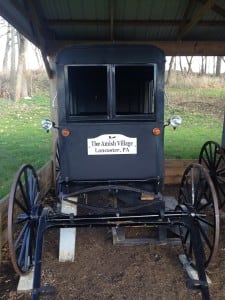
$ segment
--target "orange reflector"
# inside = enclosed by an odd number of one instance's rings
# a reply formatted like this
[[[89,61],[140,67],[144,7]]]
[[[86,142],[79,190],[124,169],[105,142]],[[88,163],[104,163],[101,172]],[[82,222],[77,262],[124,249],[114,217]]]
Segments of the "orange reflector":
[[[160,128],[154,128],[153,130],[153,134],[156,136],[160,135],[161,131]]]
[[[61,130],[61,134],[63,137],[67,137],[71,134],[70,133],[69,129],[65,128]]]

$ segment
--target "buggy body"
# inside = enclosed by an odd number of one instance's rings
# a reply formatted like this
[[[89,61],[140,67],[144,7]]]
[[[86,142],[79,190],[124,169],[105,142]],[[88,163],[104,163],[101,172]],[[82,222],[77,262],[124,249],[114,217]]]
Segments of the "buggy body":
[[[57,78],[58,112],[60,167],[60,181],[64,192],[73,192],[85,187],[110,186],[115,188],[119,185],[128,186],[134,190],[139,189],[157,193],[162,189],[164,159],[163,155],[164,109],[164,66],[165,60],[164,53],[159,49],[153,46],[102,45],[94,46],[74,46],[63,49],[56,58]]]

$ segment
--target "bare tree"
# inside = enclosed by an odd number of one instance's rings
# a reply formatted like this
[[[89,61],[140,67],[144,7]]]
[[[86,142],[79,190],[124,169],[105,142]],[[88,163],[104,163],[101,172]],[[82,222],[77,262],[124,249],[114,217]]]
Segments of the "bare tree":
[[[201,70],[201,74],[206,74],[207,70],[207,56],[202,56]]]
[[[10,80],[9,87],[12,100],[13,98],[14,100],[15,91],[15,87],[16,63],[16,52],[17,36],[15,28],[14,29],[11,25],[10,27],[11,37],[11,59],[10,76]]]
[[[182,57],[180,55],[179,60],[180,68],[182,75],[184,72],[184,70],[182,64]]]
[[[192,73],[192,64],[193,56],[190,57],[190,60],[186,55],[186,61],[188,65],[188,67],[187,74]]]
[[[24,89],[22,89],[28,85],[25,82],[25,77],[24,75],[26,67],[25,59],[26,49],[27,51],[28,42],[25,38],[25,37],[20,34],[18,34],[19,47],[18,56],[18,62],[16,75],[16,79],[15,92],[14,99],[15,101],[19,101],[21,97],[23,91],[23,94],[24,92],[26,97],[27,95],[27,91],[24,91]]]
[[[175,57],[173,55],[170,60],[169,67],[167,75],[167,78],[165,83],[168,84],[169,84],[170,77],[171,75],[171,71],[173,66],[174,60]]]
[[[11,40],[10,36],[11,32],[10,30],[10,26],[11,25],[7,24],[6,41],[4,54],[2,68],[3,73],[7,73],[9,69],[9,58],[10,42],[10,38]]]
[[[222,60],[222,56],[217,56],[216,65],[216,71],[215,72],[216,76],[220,76],[221,72],[221,66]]]

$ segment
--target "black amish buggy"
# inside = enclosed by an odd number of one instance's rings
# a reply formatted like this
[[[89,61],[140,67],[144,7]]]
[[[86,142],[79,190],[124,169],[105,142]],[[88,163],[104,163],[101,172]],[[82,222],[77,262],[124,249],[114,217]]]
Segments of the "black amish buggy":
[[[164,130],[167,125],[172,125],[175,129],[182,121],[177,115],[164,124],[164,85],[165,57],[163,52],[155,46],[127,45],[96,45],[82,46],[78,45],[62,49],[56,57],[56,67],[58,110],[58,121],[43,120],[42,125],[47,132],[54,126],[58,136],[53,156],[55,188],[58,200],[55,209],[42,208],[36,172],[31,165],[23,165],[18,172],[13,183],[9,205],[8,231],[10,252],[13,264],[18,274],[23,275],[34,267],[33,299],[37,299],[47,291],[40,284],[43,235],[48,228],[60,228],[88,226],[112,226],[115,239],[120,240],[120,235],[124,236],[124,227],[143,226],[153,229],[158,228],[157,235],[152,239],[157,243],[165,243],[181,241],[188,263],[197,271],[198,279],[189,280],[190,286],[201,290],[204,299],[210,299],[205,270],[211,260],[215,257],[218,246],[219,228],[218,205],[217,195],[212,181],[207,171],[199,164],[191,164],[185,171],[181,182],[179,196],[172,207],[166,203],[166,199],[163,195],[164,163]],[[78,214],[61,212],[62,201],[78,206]],[[78,199],[74,204],[74,198]]]

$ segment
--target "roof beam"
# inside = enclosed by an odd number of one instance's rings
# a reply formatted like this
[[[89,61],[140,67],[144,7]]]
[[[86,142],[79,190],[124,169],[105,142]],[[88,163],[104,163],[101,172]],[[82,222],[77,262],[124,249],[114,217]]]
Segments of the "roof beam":
[[[190,22],[187,23],[181,30],[177,37],[177,39],[182,39],[182,37],[190,31],[200,20],[209,10],[215,3],[216,0],[208,0],[195,14]]]
[[[80,44],[84,45],[85,44],[118,44],[130,44],[134,45],[143,44],[149,45],[148,44],[154,45],[164,50],[165,54],[169,56],[174,56],[178,55],[183,56],[190,56],[194,55],[199,56],[205,55],[205,56],[209,55],[214,56],[225,56],[225,41],[214,41],[216,42],[208,41],[150,41],[142,40],[138,41],[130,40],[125,41],[123,40],[116,40],[112,41],[106,40],[98,41],[100,40],[64,40],[60,41],[50,40],[46,42],[48,46],[47,50],[49,55],[54,56],[59,49],[69,45]]]
[[[183,17],[181,22],[180,27],[178,30],[178,37],[182,31],[182,30],[186,23],[190,22],[190,20],[188,20],[191,11],[194,6],[195,2],[195,0],[189,0],[189,1],[186,7]]]
[[[115,26],[144,26],[142,27],[151,26],[180,26],[183,24],[183,20],[117,20],[113,19],[113,22],[112,21],[112,19],[108,20],[83,20],[79,19],[75,20],[57,20],[54,19],[50,20],[45,20],[44,23],[48,26],[81,26],[94,26],[92,25],[101,26],[111,26],[111,34],[113,31]],[[200,26],[225,26],[225,20],[223,21],[206,21],[202,20],[204,21],[200,21],[195,25]],[[189,19],[184,22],[188,23],[192,21]],[[112,27],[112,23],[113,23],[113,29]]]
[[[218,14],[219,15],[225,18],[225,9],[224,9],[218,5],[216,4],[214,4],[211,8],[211,10]],[[206,2],[203,0],[195,0],[203,4]]]
[[[42,56],[49,78],[52,78],[53,76],[53,71],[48,60],[46,52],[45,40],[43,30],[42,31],[43,26],[40,22],[40,18],[38,17],[37,12],[35,5],[33,1],[27,1],[27,5],[29,10],[30,17],[30,21],[32,25],[34,34],[37,38],[37,39]]]

